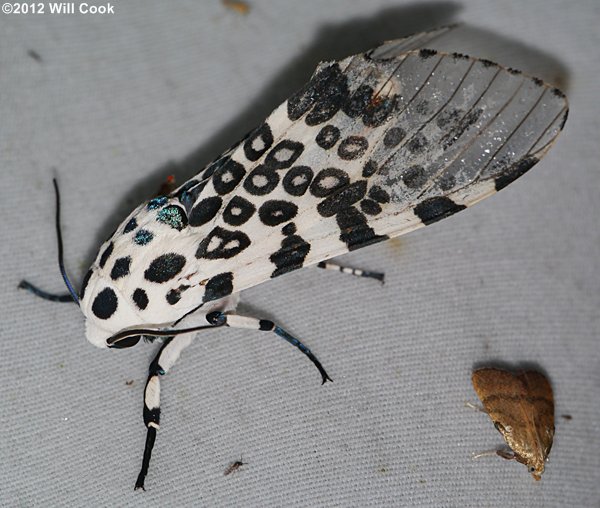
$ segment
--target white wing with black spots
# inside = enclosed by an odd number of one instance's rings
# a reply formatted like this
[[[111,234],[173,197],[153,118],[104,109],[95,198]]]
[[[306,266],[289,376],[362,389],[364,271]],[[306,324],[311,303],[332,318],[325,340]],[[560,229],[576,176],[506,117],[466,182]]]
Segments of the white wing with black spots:
[[[564,125],[568,107],[563,94],[538,80],[487,61],[420,48],[440,31],[387,43],[367,53],[320,65],[307,85],[277,109],[256,130],[194,178],[166,197],[156,198],[136,209],[104,246],[85,283],[81,306],[88,319],[88,338],[94,336],[94,344],[124,328],[152,325],[158,327],[170,326],[204,302],[216,300],[285,273],[430,224],[467,207],[496,192],[526,172],[544,155]]]

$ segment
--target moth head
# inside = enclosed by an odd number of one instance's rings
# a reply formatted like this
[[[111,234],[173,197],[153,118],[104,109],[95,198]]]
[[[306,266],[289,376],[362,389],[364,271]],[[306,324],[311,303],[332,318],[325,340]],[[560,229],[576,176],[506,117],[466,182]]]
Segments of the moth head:
[[[526,463],[529,473],[532,474],[533,478],[537,481],[541,480],[541,476],[545,469],[545,465],[543,459],[529,461],[527,464]]]

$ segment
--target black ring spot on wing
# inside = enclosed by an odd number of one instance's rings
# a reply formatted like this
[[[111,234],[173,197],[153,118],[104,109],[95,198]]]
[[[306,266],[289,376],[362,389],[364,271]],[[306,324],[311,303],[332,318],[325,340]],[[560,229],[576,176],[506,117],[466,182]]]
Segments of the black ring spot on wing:
[[[239,226],[247,222],[253,215],[256,209],[254,205],[251,202],[240,196],[234,196],[230,201],[223,213],[223,218],[226,223],[233,226]]]
[[[104,288],[95,298],[92,305],[92,311],[97,318],[105,320],[111,317],[116,312],[118,304],[118,300],[114,291],[110,288]]]
[[[300,196],[304,195],[310,184],[314,175],[313,170],[307,166],[295,166],[286,172],[282,182],[284,190],[289,194],[295,196]]]
[[[222,205],[222,198],[218,196],[211,196],[201,200],[199,203],[195,205],[190,214],[189,221],[190,226],[196,227],[201,226],[212,220],[216,216]]]
[[[232,231],[219,227],[215,227],[200,243],[196,253],[196,258],[213,259],[228,259],[238,254],[247,248],[251,243],[249,237],[244,233],[240,231]]]
[[[152,282],[163,283],[176,277],[182,270],[186,263],[186,258],[182,255],[174,253],[166,253],[154,259],[144,273],[145,279]]]
[[[282,200],[268,200],[259,209],[258,213],[261,220],[265,225],[272,226],[276,226],[289,221],[297,215],[298,207],[293,203]]]
[[[227,157],[228,160],[213,174],[212,181],[216,192],[221,195],[227,194],[234,190],[241,181],[246,172],[243,165]]]
[[[273,136],[270,128],[267,123],[263,123],[263,125],[250,134],[243,147],[246,158],[251,161],[256,161],[269,150],[273,142]]]
[[[364,154],[368,147],[368,142],[366,138],[361,136],[349,136],[343,140],[340,144],[338,148],[338,155],[341,159],[346,160],[352,160],[356,159],[360,157]]]
[[[275,169],[275,170],[288,168],[298,159],[304,150],[304,146],[302,143],[290,140],[282,140],[268,153],[265,159],[265,166],[271,169]]]
[[[267,195],[275,189],[279,182],[279,176],[276,171],[263,165],[259,165],[247,176],[244,182],[244,189],[249,193],[253,195],[260,196]]]
[[[317,135],[315,140],[318,145],[319,146],[324,149],[327,150],[333,147],[338,141],[340,137],[340,130],[336,126],[332,125],[326,125],[321,129]]]
[[[331,194],[337,190],[349,184],[349,178],[346,172],[336,168],[327,168],[320,171],[316,176],[310,186],[310,190],[313,195],[317,197],[325,197]]]

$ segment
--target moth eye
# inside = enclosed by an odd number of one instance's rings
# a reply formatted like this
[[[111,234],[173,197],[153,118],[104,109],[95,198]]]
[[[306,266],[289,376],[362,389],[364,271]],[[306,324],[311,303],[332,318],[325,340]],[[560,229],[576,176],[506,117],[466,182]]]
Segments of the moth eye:
[[[531,466],[529,469],[530,474],[531,473],[535,472],[535,467]]]

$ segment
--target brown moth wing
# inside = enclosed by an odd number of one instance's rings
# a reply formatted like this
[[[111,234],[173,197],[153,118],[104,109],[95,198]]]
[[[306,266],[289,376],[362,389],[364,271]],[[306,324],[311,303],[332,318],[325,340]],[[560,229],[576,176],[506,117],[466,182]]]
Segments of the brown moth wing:
[[[534,424],[537,434],[542,452],[543,459],[546,460],[550,452],[553,441],[555,428],[554,423],[554,407],[553,392],[550,384],[546,377],[539,372],[531,371],[519,373],[518,377],[522,380],[529,397],[528,402],[531,406],[534,417]]]
[[[524,372],[517,375],[500,369],[484,368],[473,372],[472,381],[476,392],[497,429],[515,454],[515,459],[526,465],[537,481],[544,470],[544,465],[551,447],[554,431],[554,407],[551,387],[543,375],[532,371]]]

